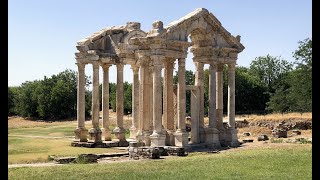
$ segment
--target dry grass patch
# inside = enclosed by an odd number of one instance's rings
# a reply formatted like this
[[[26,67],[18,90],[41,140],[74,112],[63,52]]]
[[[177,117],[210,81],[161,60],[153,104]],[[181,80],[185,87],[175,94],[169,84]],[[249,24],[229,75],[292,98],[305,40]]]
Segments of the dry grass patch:
[[[76,127],[77,123],[76,120],[65,121],[61,121],[47,122],[36,120],[28,120],[24,118],[17,116],[10,116],[12,117],[8,117],[8,129],[26,128],[39,127],[51,126],[62,125],[70,125]]]
[[[312,112],[307,112],[302,114],[298,113],[285,113],[283,114],[279,113],[275,113],[264,115],[259,115],[255,114],[249,115],[236,115],[236,119],[245,119],[249,121],[256,121],[261,120],[274,121],[279,122],[285,120],[299,120],[312,121]]]

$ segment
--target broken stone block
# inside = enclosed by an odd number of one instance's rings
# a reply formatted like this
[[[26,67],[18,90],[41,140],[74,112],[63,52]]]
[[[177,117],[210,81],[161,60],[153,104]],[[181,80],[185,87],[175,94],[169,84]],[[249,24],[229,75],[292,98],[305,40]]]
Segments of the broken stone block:
[[[276,128],[272,130],[272,133],[273,137],[280,138],[287,138],[287,130],[283,129]]]
[[[243,139],[243,141],[242,139],[243,143],[251,142],[255,141],[252,139]]]
[[[260,141],[264,141],[269,140],[268,136],[265,134],[261,134],[259,135],[257,140]]]
[[[301,135],[301,131],[297,130],[292,130],[292,134],[295,135]]]

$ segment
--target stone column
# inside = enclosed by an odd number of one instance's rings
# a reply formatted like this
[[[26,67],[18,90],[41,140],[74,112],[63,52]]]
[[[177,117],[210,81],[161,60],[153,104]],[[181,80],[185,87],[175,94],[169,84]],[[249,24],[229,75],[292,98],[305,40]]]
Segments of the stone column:
[[[111,141],[111,131],[109,128],[110,123],[109,120],[109,67],[112,65],[108,64],[102,64],[101,66],[103,70],[103,74],[102,93],[102,126],[103,124],[102,132],[103,140],[107,141]]]
[[[141,56],[139,57],[140,65],[140,77],[139,98],[139,129],[137,133],[137,138],[136,136],[137,141],[146,143],[144,144],[148,146],[152,145],[151,144],[150,139],[150,128],[149,124],[150,120],[150,85],[149,78],[150,74],[149,69],[149,57],[145,56]]]
[[[199,129],[200,143],[205,142],[205,138],[204,123],[204,85],[203,81],[204,77],[204,72],[203,67],[204,69],[204,64],[200,62],[195,62],[196,68],[195,81],[195,85],[199,87],[199,108]]]
[[[221,131],[225,128],[223,128],[223,72],[224,64],[219,64],[217,65],[216,80],[216,112],[217,126],[218,130],[222,130]]]
[[[199,97],[200,95],[199,91],[199,87],[196,86],[196,90],[191,90],[191,139],[190,144],[196,144],[200,143],[199,132],[199,101],[200,103]]]
[[[209,71],[209,124],[207,128],[205,129],[206,137],[206,143],[210,145],[208,146],[212,146],[216,148],[221,146],[219,139],[219,130],[217,129],[216,110],[216,65],[214,64],[210,64]]]
[[[150,96],[149,95],[150,101],[150,115],[149,124],[150,128],[149,128],[151,132],[150,133],[153,131],[153,73],[154,67],[152,63],[151,65],[149,64],[150,65],[149,70],[149,77],[148,75],[149,82],[150,92],[149,90]]]
[[[239,145],[238,139],[237,136],[237,131],[235,127],[235,63],[231,63],[233,64],[228,64],[228,122],[229,126],[228,130],[228,134],[231,138],[230,141],[230,145],[234,147]]]
[[[179,64],[178,73],[178,117],[177,130],[175,134],[175,145],[178,146],[184,146],[188,144],[188,134],[186,131],[185,117],[186,115],[186,90],[185,71],[185,58],[180,58],[182,59],[178,59],[178,66]]]
[[[130,138],[132,139],[136,139],[138,123],[139,115],[139,73],[139,67],[137,66],[131,66],[131,68],[133,72],[133,76],[132,93],[132,125],[130,128]]]
[[[173,136],[174,130],[174,110],[173,83],[173,77],[174,59],[166,59],[164,62],[164,83],[163,102],[163,125],[166,131],[167,135],[166,141],[166,145],[173,146],[174,144],[174,134]]]
[[[163,57],[161,56],[151,56],[153,61],[154,68],[153,69],[153,132],[151,136],[150,137],[151,142],[151,146],[165,146],[165,135],[162,134],[162,86],[161,79],[162,61]]]
[[[78,138],[80,142],[87,142],[87,137],[88,131],[85,127],[85,74],[84,70],[85,68],[85,64],[81,63],[76,63],[76,64],[78,67],[78,73],[77,92],[77,129],[73,132],[75,132],[75,137],[77,140]]]
[[[210,64],[209,71],[209,127],[211,128],[215,128],[217,127],[216,112],[216,65],[214,64]]]
[[[123,118],[124,102],[124,98],[123,79],[123,69],[124,65],[122,63],[118,63],[116,64],[117,68],[117,76],[116,95],[116,117],[117,115],[116,126],[114,130],[113,130],[115,135],[118,140],[119,138],[119,146],[125,146],[127,143],[125,136],[125,130],[123,127]]]
[[[97,61],[93,61],[95,62],[92,62],[93,72],[92,92],[92,126],[93,126],[89,131],[90,136],[90,140],[91,140],[96,143],[101,143],[102,141],[101,135],[102,133],[101,129],[99,127],[99,109],[100,105],[99,100],[99,65]]]

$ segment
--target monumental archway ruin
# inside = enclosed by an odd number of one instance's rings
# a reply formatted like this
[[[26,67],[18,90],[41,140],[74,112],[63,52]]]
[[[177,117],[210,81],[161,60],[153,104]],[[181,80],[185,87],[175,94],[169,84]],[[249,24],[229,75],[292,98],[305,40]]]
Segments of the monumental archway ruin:
[[[123,105],[124,101],[123,80],[123,67],[126,63],[131,66],[133,77],[132,105],[133,109],[132,127],[130,129],[130,139],[147,146],[180,146],[185,147],[200,144],[211,147],[220,147],[221,145],[238,146],[239,144],[235,127],[235,67],[238,54],[245,48],[240,42],[240,36],[234,37],[225,29],[214,15],[203,8],[199,8],[178,20],[171,23],[164,28],[162,21],[157,21],[152,24],[153,28],[147,33],[141,30],[139,22],[129,22],[124,26],[114,27],[103,29],[84,39],[77,42],[76,63],[78,67],[78,84],[77,117],[78,126],[75,131],[76,137],[75,143],[84,143],[88,141],[96,144],[107,143],[111,141],[111,132],[109,128],[109,67],[113,65],[117,67],[116,111],[117,117],[116,128],[113,130],[119,146],[127,146],[128,144],[123,126]],[[84,69],[87,64],[92,64],[93,69],[92,106],[92,126],[88,131],[85,126],[85,80]],[[186,87],[185,74],[185,62],[190,45],[196,70],[195,85]],[[204,64],[209,64],[209,125],[204,127]],[[226,63],[228,67],[228,127],[223,126],[223,68]],[[191,90],[191,128],[191,139],[189,143],[185,125],[186,109],[186,90]],[[102,114],[103,128],[99,127],[99,66],[103,69]],[[176,61],[178,62],[178,83],[176,87],[177,108],[174,109],[174,97],[173,68]],[[164,68],[164,83],[162,89],[161,78],[161,72]],[[178,112],[175,125],[174,111]],[[189,34],[192,42],[187,42]]]

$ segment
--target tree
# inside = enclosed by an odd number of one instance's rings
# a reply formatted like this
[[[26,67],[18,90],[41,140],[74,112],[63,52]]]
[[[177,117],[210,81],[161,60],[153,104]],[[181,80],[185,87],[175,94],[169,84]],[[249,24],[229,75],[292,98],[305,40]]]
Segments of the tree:
[[[17,99],[19,88],[20,87],[8,87],[8,115],[15,115],[17,114],[17,110],[16,107],[18,103],[18,97]]]
[[[287,61],[278,57],[274,57],[269,55],[269,54],[266,56],[261,56],[257,57],[251,62],[250,67],[250,74],[254,76],[257,76],[261,84],[267,86],[269,92],[274,92],[274,85],[277,79],[281,78],[283,74],[288,72],[292,70],[293,65]]]
[[[299,42],[299,48],[293,52],[293,56],[296,60],[295,64],[297,65],[295,69],[287,73],[282,73],[282,79],[277,81],[275,88],[275,92],[272,95],[268,104],[268,108],[274,111],[282,112],[287,111],[295,111],[303,113],[304,112],[312,111],[312,40],[308,38]]]
[[[35,81],[27,81],[21,84],[20,89],[19,87],[17,98],[18,100],[16,104],[17,113],[22,116],[30,118],[31,117],[39,117],[37,110],[38,102],[37,95],[34,90],[36,89],[40,82],[37,80]]]
[[[289,99],[292,103],[292,107],[290,107],[290,110],[295,111],[302,112],[300,113],[312,111],[312,39],[306,38],[305,40],[297,42],[299,45],[297,50],[292,54],[296,61],[295,64],[297,65],[296,69],[291,73],[291,79],[290,84],[291,86],[289,92]]]
[[[269,99],[269,95],[267,93],[266,95],[267,88],[260,83],[258,77],[254,76],[251,75],[248,68],[239,66],[241,67],[236,67],[235,76],[235,101],[236,113],[240,114],[245,113],[245,114],[250,113],[260,113],[265,110],[266,106],[266,102],[267,103]]]
[[[66,69],[66,70],[50,77],[49,78],[45,76],[43,80],[38,80],[30,82],[28,81],[24,83],[20,86],[16,92],[16,99],[14,103],[14,108],[16,113],[24,117],[30,117],[44,119],[44,120],[51,119],[61,119],[75,117],[77,108],[77,73],[72,70]],[[87,87],[90,83],[89,78],[85,75],[85,81]]]

